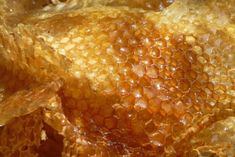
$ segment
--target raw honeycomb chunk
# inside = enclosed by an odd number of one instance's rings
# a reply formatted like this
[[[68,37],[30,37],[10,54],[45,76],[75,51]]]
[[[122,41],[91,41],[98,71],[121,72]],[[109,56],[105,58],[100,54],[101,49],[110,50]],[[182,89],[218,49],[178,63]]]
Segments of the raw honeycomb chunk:
[[[214,154],[221,156],[233,156],[233,139],[226,138],[233,134],[234,123],[235,83],[234,63],[235,55],[234,10],[231,8],[235,3],[231,0],[226,3],[211,0],[203,1],[186,0],[166,1],[134,0],[80,1],[75,0],[61,1],[57,0],[47,1],[34,1],[26,0],[19,4],[14,1],[10,2],[3,1],[0,5],[3,9],[0,13],[0,74],[4,77],[0,78],[0,120],[3,142],[0,148],[2,155],[9,156],[62,156],[67,157],[84,156],[207,156]],[[31,127],[35,129],[35,142],[28,137],[20,136],[22,140],[16,139],[15,144],[4,146],[11,137],[7,130],[13,130],[18,137],[27,126],[30,135]],[[33,119],[35,127],[29,125],[27,119]],[[32,148],[28,144],[24,140],[32,141]],[[12,10],[8,15],[7,9]],[[52,146],[57,142],[59,146]]]

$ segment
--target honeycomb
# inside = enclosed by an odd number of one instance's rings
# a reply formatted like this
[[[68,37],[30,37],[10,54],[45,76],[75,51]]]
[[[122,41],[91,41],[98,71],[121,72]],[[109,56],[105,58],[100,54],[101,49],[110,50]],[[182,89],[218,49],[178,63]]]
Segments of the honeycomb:
[[[1,139],[0,145],[1,151],[1,156],[37,156],[36,154],[35,147],[39,146],[40,142],[40,136],[42,129],[42,119],[41,121],[39,112],[33,112],[32,115],[22,116],[17,118],[13,120],[1,129],[1,135],[0,133]]]
[[[235,115],[234,111],[235,99],[235,13],[233,7],[235,2],[231,0],[225,2],[210,0],[203,1],[187,0],[183,1],[159,0],[136,0],[132,1],[122,0],[50,0],[25,0],[21,2],[2,0],[0,4],[0,124],[0,156],[18,157],[33,156],[45,157],[60,156],[64,157],[89,156],[144,156],[148,157],[169,156],[235,156],[234,144]]]
[[[234,117],[229,117],[229,118],[217,122],[213,124],[209,127],[203,130],[191,140],[192,145],[193,143],[194,150],[192,153],[203,156],[208,155],[230,156],[234,156],[234,151],[235,153],[234,146]]]

